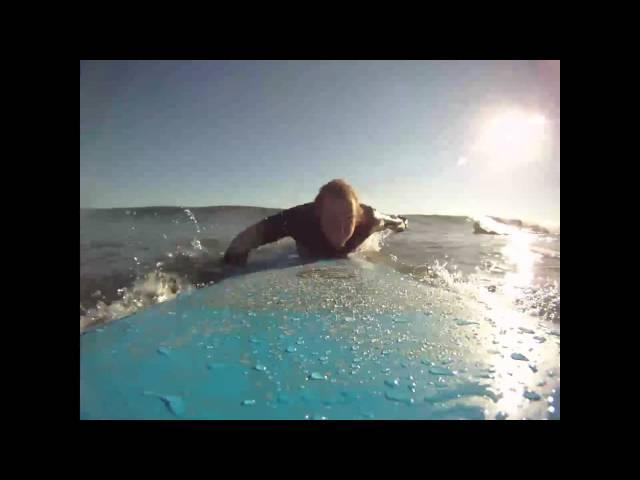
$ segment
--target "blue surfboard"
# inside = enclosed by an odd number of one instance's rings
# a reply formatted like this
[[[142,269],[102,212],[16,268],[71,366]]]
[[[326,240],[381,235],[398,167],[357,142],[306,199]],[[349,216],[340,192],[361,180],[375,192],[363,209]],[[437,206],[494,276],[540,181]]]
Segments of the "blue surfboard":
[[[360,260],[342,259],[257,272],[224,280],[218,284],[184,294],[133,315],[89,331],[80,336],[80,419],[335,420],[350,419],[559,419],[560,361],[558,327],[492,303],[492,296],[470,299],[454,289],[435,288],[386,266]]]

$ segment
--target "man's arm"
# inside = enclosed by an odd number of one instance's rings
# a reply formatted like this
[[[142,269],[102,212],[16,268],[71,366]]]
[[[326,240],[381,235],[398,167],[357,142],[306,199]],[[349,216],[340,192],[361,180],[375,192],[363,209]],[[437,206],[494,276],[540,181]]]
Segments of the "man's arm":
[[[390,229],[396,232],[402,232],[408,228],[408,221],[406,217],[399,216],[393,215],[387,215],[380,212],[373,208],[374,227],[371,233],[387,229]]]
[[[229,264],[238,265],[245,265],[250,251],[255,249],[262,245],[276,241],[288,235],[286,224],[286,219],[285,212],[280,212],[257,223],[245,229],[236,236],[227,249],[224,256],[224,262]]]

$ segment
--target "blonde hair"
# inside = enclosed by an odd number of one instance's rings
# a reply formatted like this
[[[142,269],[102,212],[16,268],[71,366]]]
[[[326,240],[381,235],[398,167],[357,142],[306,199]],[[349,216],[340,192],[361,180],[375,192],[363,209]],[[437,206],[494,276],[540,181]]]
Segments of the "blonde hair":
[[[317,211],[320,211],[323,199],[328,196],[351,201],[355,203],[357,217],[360,217],[362,213],[358,196],[354,188],[342,179],[334,179],[322,186],[314,201]]]

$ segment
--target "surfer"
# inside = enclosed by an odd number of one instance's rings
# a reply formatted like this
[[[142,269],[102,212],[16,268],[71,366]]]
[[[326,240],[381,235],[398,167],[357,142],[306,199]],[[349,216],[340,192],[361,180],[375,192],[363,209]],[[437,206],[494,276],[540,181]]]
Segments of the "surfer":
[[[382,214],[371,207],[360,203],[354,188],[342,179],[335,179],[322,186],[313,202],[293,207],[266,218],[240,232],[230,244],[224,256],[224,262],[233,265],[244,265],[250,252],[262,245],[274,242],[289,235],[295,240],[300,256],[304,258],[335,258],[344,257],[358,248],[372,233],[387,229],[400,232],[407,228],[408,223],[405,217]]]

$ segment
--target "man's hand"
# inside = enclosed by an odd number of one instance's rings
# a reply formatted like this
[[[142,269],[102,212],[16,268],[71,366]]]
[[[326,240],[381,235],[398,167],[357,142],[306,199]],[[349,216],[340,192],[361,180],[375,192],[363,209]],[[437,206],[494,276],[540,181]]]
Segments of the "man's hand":
[[[386,215],[376,211],[375,216],[377,222],[377,226],[374,230],[378,231],[380,230],[389,229],[396,232],[402,232],[408,228],[408,221],[406,217],[404,217],[393,215]]]
[[[402,222],[397,226],[397,230],[396,231],[400,232],[406,230],[408,227],[408,220],[406,217],[398,216],[398,217]]]

